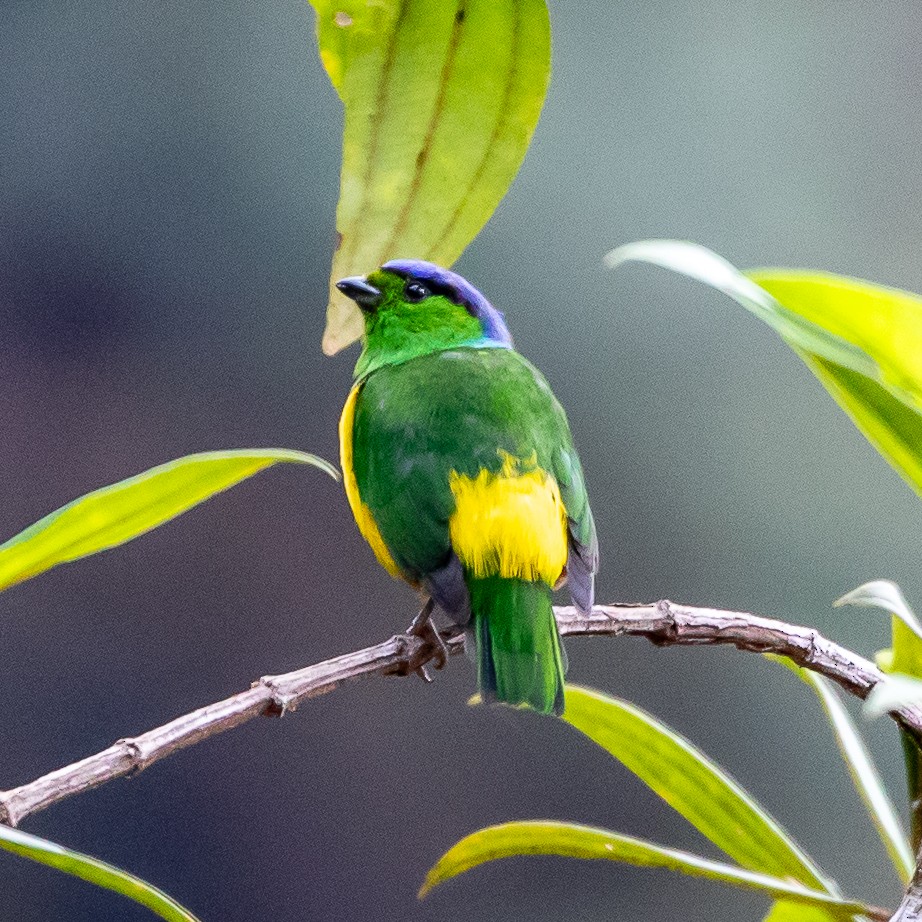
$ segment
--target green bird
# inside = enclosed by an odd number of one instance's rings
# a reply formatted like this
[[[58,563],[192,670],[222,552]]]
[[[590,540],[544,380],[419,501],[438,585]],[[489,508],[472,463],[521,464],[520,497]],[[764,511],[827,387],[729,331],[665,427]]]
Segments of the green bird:
[[[341,461],[348,500],[359,528],[383,567],[429,597],[419,617],[429,629],[433,601],[466,630],[466,645],[477,663],[479,689],[484,700],[524,705],[542,713],[563,713],[566,662],[552,607],[552,590],[566,583],[575,606],[584,613],[591,611],[598,560],[597,537],[580,464],[564,412],[541,373],[515,350],[503,316],[476,288],[454,272],[420,260],[392,260],[367,276],[341,279],[336,287],[356,302],[365,317],[364,346],[340,423]]]

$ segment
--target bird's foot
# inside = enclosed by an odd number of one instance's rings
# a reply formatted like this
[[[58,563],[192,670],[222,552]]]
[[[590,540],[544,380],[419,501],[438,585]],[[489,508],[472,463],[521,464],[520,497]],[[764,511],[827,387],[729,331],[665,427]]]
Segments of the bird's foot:
[[[430,597],[404,633],[420,638],[424,643],[420,653],[409,662],[403,674],[414,673],[429,684],[432,679],[426,667],[431,662],[435,669],[439,670],[443,668],[447,662],[449,651],[432,618],[432,613],[434,606],[434,602]]]

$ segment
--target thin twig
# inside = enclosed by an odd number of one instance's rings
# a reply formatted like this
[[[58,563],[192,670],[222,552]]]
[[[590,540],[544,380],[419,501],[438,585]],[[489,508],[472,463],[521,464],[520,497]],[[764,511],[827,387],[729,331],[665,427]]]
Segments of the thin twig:
[[[415,635],[398,635],[382,643],[282,675],[261,677],[250,689],[190,713],[139,736],[118,741],[108,749],[0,794],[0,822],[13,827],[26,817],[72,795],[87,791],[119,777],[135,774],[170,754],[260,716],[281,716],[309,698],[328,693],[347,681],[374,675],[411,673],[433,654],[432,645]],[[776,653],[835,681],[848,692],[863,699],[884,676],[873,663],[824,638],[816,630],[743,613],[691,607],[663,601],[651,604],[598,606],[587,617],[569,606],[554,609],[562,635],[641,636],[658,645],[732,645],[742,650]],[[922,742],[922,710],[907,706],[892,716],[918,740]],[[440,633],[453,655],[463,650],[463,635],[457,627]]]

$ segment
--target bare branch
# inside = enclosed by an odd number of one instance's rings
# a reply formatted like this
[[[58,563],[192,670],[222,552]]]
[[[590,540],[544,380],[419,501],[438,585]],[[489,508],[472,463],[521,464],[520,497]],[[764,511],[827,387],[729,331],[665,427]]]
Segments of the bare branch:
[[[0,794],[0,822],[14,827],[26,817],[72,795],[87,791],[111,780],[136,773],[171,754],[260,716],[282,716],[305,700],[331,691],[347,681],[375,675],[410,674],[434,652],[430,644],[414,635],[398,635],[382,643],[282,675],[261,677],[250,689],[190,713],[137,737],[119,740],[108,749]],[[835,681],[848,692],[863,699],[884,676],[873,663],[822,637],[816,630],[742,613],[684,606],[664,601],[651,604],[598,606],[586,617],[570,606],[554,609],[562,635],[640,636],[658,645],[732,645],[741,650],[776,653]],[[905,707],[892,716],[918,740],[922,742],[922,709]],[[461,629],[452,627],[441,633],[452,655],[464,649]]]

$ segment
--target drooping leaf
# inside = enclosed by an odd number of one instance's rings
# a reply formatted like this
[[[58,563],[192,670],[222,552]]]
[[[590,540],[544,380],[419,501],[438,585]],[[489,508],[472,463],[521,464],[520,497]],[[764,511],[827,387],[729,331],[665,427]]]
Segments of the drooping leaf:
[[[746,869],[781,878],[796,880],[810,888],[836,894],[835,884],[825,877],[782,827],[724,771],[685,738],[632,704],[579,686],[567,685],[565,719],[617,759],[720,849]]]
[[[878,374],[875,363],[862,349],[778,301],[766,290],[722,257],[707,248],[687,241],[667,240],[644,240],[624,245],[606,254],[605,262],[608,267],[614,269],[629,261],[643,261],[666,268],[702,282],[726,294],[770,326],[790,344],[801,350],[870,376]]]
[[[317,14],[317,32],[321,59],[345,109],[343,157],[337,220],[339,244],[333,261],[324,351],[331,355],[358,339],[362,330],[360,313],[332,284],[341,277],[368,272],[392,257],[424,258],[447,266],[454,262],[491,216],[519,169],[540,115],[550,75],[550,25],[544,0],[311,0]]]
[[[879,683],[873,688],[864,703],[864,713],[870,718],[874,718],[906,706],[922,706],[922,680],[904,674],[894,673],[888,675],[886,680]]]
[[[883,384],[916,410],[922,410],[922,296],[862,280],[823,272],[773,268],[746,271],[746,275],[790,311],[859,349],[874,361]]]
[[[652,868],[662,868],[758,891],[777,899],[782,898],[802,908],[820,908],[827,918],[849,918],[865,909],[861,904],[844,900],[821,891],[808,889],[790,881],[744,869],[606,830],[574,824],[548,821],[528,821],[507,823],[479,830],[461,840],[442,856],[428,874],[420,892],[421,899],[441,883],[486,862],[523,855],[550,855],[595,860],[605,860]]]
[[[610,253],[606,259],[611,267],[632,260],[647,261],[688,275],[728,294],[775,329],[804,361],[866,437],[917,492],[922,492],[922,297],[860,280],[823,273],[781,269],[764,269],[739,272],[730,263],[705,248],[682,241],[652,240],[629,244]]]
[[[922,627],[898,586],[890,581],[876,580],[864,584],[837,600],[836,606],[848,604],[880,608],[891,613],[892,648],[878,654],[878,663],[884,671],[918,679],[922,678]],[[917,854],[922,844],[922,755],[914,739],[902,728],[900,734],[904,757],[910,808],[911,844]],[[905,679],[896,678],[894,687],[878,686],[873,690],[866,707],[889,710],[888,698],[894,708],[909,702],[903,699],[913,692],[904,683]]]
[[[830,914],[827,910],[782,900],[778,900],[772,907],[768,914],[764,917],[763,922],[829,922]],[[866,913],[859,918],[865,918]]]
[[[148,470],[138,475],[84,495],[46,516],[0,546],[0,591],[35,576],[55,566],[120,545],[166,522],[221,491],[277,463],[286,462],[314,465],[337,479],[338,472],[325,461],[313,455],[284,449],[243,449],[193,454]]]
[[[896,811],[867,749],[851,717],[829,681],[811,670],[800,667],[783,657],[770,657],[792,671],[816,693],[833,729],[837,744],[857,790],[865,805],[901,881],[905,884],[911,879],[915,865],[911,850]],[[918,682],[917,699],[922,703],[922,682]]]
[[[199,922],[196,917],[167,894],[150,884],[109,864],[27,833],[0,825],[0,848],[10,852],[56,869],[122,895],[146,907],[168,922]]]

